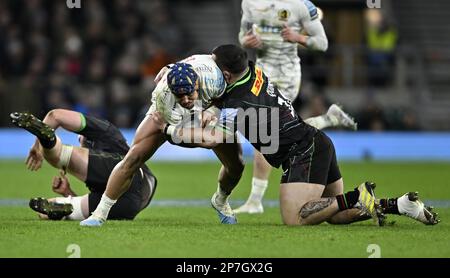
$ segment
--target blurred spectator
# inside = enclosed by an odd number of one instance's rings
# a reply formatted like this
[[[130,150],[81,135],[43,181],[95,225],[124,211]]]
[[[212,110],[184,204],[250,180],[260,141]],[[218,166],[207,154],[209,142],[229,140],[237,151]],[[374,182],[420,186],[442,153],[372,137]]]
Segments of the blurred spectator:
[[[420,126],[417,119],[416,112],[412,110],[414,109],[408,108],[400,108],[395,110],[389,118],[393,120],[392,126],[391,124],[392,129],[402,131],[416,131],[420,130]]]
[[[378,131],[382,131],[388,128],[388,123],[384,112],[380,105],[379,105],[371,98],[369,98],[366,103],[362,105],[363,109],[356,115],[356,120],[358,123],[358,129],[361,130]]]
[[[0,0],[0,83],[3,88],[14,88],[18,84],[25,88],[24,93],[36,103],[37,111],[30,111],[40,115],[54,108],[63,108],[72,109],[102,117],[107,117],[120,127],[131,127],[150,102],[150,92],[154,86],[153,78],[160,68],[185,56],[186,44],[182,42],[183,32],[170,12],[164,1],[156,0],[149,1],[141,0],[94,0],[84,1],[81,9],[67,9],[66,1],[32,0]],[[18,103],[6,94],[1,94],[1,103]]]
[[[396,29],[390,21],[384,16],[380,10],[376,9],[368,9],[366,13],[366,43],[368,51],[367,56],[369,85],[377,87],[382,87],[388,85],[392,80],[393,74],[394,56],[397,44],[398,35]]]
[[[401,130],[410,131],[416,131],[420,130],[420,126],[417,119],[416,113],[415,113],[410,109],[408,109],[403,113],[402,118],[402,123]]]

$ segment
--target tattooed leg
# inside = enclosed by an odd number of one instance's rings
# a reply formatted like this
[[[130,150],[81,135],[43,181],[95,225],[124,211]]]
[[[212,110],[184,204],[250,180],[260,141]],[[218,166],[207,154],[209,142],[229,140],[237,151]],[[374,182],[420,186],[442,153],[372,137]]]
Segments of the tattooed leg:
[[[331,197],[327,198],[323,198],[316,200],[311,201],[302,206],[299,212],[299,223],[302,225],[311,225],[318,224],[327,220],[338,212],[339,208],[335,197]]]
[[[325,221],[331,224],[349,224],[354,222],[363,221],[371,219],[371,216],[356,208],[340,211]],[[327,185],[323,193],[322,198],[329,197],[334,197],[338,195],[344,194],[344,185],[342,178],[328,185]]]

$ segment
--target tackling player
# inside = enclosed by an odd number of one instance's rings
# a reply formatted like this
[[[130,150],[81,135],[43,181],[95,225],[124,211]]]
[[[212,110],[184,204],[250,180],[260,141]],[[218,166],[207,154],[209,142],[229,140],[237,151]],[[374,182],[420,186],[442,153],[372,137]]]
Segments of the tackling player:
[[[172,138],[204,147],[212,147],[230,138],[238,130],[259,150],[264,150],[267,144],[259,132],[252,134],[252,130],[271,130],[272,125],[279,126],[279,136],[271,139],[279,144],[275,152],[263,152],[265,159],[275,168],[282,166],[283,170],[280,187],[280,207],[283,222],[288,225],[311,225],[327,221],[334,224],[341,224],[364,220],[369,216],[380,225],[384,225],[384,213],[390,213],[406,215],[423,223],[432,225],[438,223],[437,215],[419,201],[417,193],[408,193],[398,198],[376,200],[374,193],[375,184],[368,182],[362,184],[354,190],[344,193],[344,185],[337,162],[333,144],[326,134],[305,123],[295,112],[290,104],[271,83],[261,70],[252,63],[248,63],[246,52],[239,47],[232,45],[222,45],[213,50],[213,56],[228,84],[227,89],[216,105],[222,109],[218,125],[205,128],[191,128],[175,127],[165,122],[160,113],[154,113],[153,117],[160,130]],[[246,113],[250,110],[258,111],[256,120],[247,120]],[[275,119],[267,117],[267,114],[278,113]]]

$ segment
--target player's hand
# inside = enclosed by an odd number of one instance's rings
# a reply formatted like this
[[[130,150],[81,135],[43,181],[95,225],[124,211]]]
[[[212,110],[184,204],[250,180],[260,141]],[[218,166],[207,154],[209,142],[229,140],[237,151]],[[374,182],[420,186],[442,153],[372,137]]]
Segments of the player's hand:
[[[41,168],[44,157],[43,156],[43,152],[42,147],[38,141],[37,140],[30,150],[26,160],[26,164],[28,169],[32,171],[36,171],[40,169]]]
[[[262,41],[259,36],[254,34],[252,30],[250,30],[244,35],[243,40],[243,44],[242,42],[243,47],[248,48],[261,48],[262,46]]]
[[[52,187],[53,192],[57,193],[61,195],[66,196],[70,195],[71,191],[70,184],[65,174],[65,171],[61,170],[59,176],[56,176],[53,178],[53,182]]]
[[[162,68],[159,72],[155,78],[155,83],[159,83],[159,82],[163,77],[169,69],[170,68],[167,68],[166,66]]]
[[[306,36],[300,34],[294,30],[286,24],[283,24],[283,28],[281,32],[281,35],[284,40],[289,42],[296,43],[302,43],[302,41],[306,41]]]
[[[202,124],[202,128],[204,128],[209,125],[215,125],[217,122],[217,117],[212,113],[207,111],[203,111],[202,114],[201,122]]]
[[[161,113],[157,111],[156,111],[151,114],[153,120],[155,124],[159,130],[163,131],[166,125],[166,123]]]

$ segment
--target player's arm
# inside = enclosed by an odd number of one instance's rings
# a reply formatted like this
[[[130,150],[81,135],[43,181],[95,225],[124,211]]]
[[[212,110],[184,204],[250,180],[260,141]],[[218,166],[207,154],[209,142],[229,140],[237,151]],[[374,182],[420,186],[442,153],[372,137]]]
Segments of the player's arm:
[[[65,171],[61,170],[59,174],[61,175],[53,177],[52,188],[53,192],[57,193],[65,197],[71,196],[74,197],[78,195],[71,189],[70,183],[66,175]]]
[[[242,9],[242,14],[240,28],[239,37],[239,41],[242,46],[246,48],[258,48],[262,46],[262,42],[259,36],[258,35],[253,33],[252,25],[253,23],[251,19],[251,13],[246,0],[243,0],[241,5]]]
[[[299,43],[309,49],[322,51],[326,51],[328,48],[328,40],[323,26],[319,18],[314,20],[310,20],[304,23],[304,29],[308,35],[302,36],[305,38]]]
[[[227,134],[220,129],[215,127],[216,126],[210,127],[210,126],[203,128],[174,128],[173,130],[169,129],[174,126],[168,125],[164,125],[164,132],[172,138],[172,141],[176,142],[180,141],[186,144],[193,146],[206,148],[210,149],[215,147],[220,144],[226,142]]]
[[[311,50],[326,51],[328,47],[328,40],[324,28],[320,19],[319,12],[317,8],[309,1],[305,1],[299,6],[300,22],[303,28],[305,34],[301,34],[297,32],[285,24],[281,33],[282,37],[287,41],[299,43],[301,45]]]
[[[152,114],[154,120],[157,124],[162,132],[169,136],[175,144],[186,144],[193,147],[213,148],[222,143],[227,142],[228,138],[234,137],[233,133],[226,129],[226,127],[221,124],[212,125],[208,125],[203,128],[200,127],[196,128],[185,128],[178,126],[167,124],[160,113],[157,112]]]

